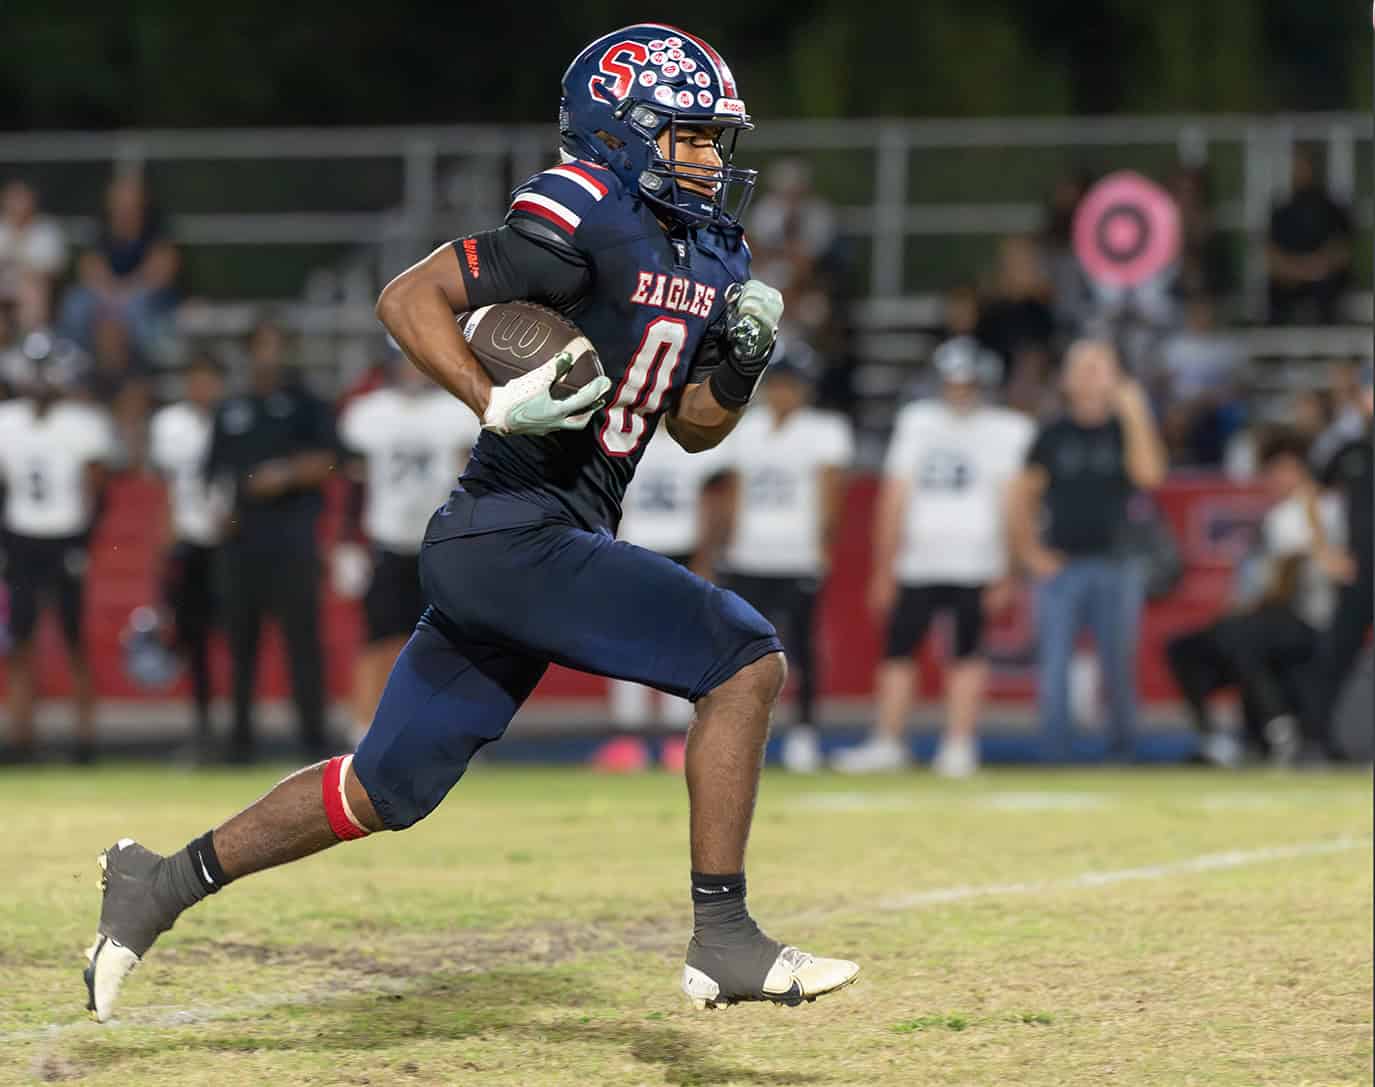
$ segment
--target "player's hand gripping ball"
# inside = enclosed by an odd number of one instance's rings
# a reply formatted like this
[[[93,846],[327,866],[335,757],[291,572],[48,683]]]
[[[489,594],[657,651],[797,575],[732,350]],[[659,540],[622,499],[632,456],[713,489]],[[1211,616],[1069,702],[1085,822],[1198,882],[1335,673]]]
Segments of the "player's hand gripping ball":
[[[580,331],[557,312],[526,301],[484,307],[459,317],[465,339],[494,385],[483,419],[483,427],[504,434],[539,435],[584,428],[611,390],[611,381],[605,375],[594,347]]]

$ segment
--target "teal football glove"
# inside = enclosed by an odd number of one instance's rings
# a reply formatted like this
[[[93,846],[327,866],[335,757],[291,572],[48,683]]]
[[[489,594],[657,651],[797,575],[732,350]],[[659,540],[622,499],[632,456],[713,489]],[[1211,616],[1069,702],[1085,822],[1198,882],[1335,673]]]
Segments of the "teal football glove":
[[[722,406],[736,410],[742,409],[749,402],[770,359],[784,308],[782,296],[777,290],[758,280],[751,279],[743,285],[735,284],[727,291],[724,336],[724,358],[708,380],[714,396]]]
[[[538,368],[493,389],[483,420],[483,428],[502,434],[544,435],[561,430],[578,430],[586,426],[610,390],[612,381],[604,376],[596,378],[564,399],[555,399],[550,393],[551,386],[567,374],[575,362],[573,354],[563,351]]]

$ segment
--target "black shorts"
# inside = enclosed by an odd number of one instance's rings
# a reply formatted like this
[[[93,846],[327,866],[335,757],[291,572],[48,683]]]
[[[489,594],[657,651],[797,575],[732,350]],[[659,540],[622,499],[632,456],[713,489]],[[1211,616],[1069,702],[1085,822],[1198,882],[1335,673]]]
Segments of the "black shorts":
[[[366,625],[366,642],[371,644],[391,639],[409,637],[426,608],[419,577],[419,556],[399,553],[374,547],[371,579],[363,600]]]
[[[6,533],[4,539],[4,575],[9,591],[10,631],[14,643],[26,643],[34,634],[42,607],[50,602],[56,606],[64,639],[69,648],[76,650],[84,644],[82,635],[85,578],[88,564],[87,540],[85,536],[43,538]]]
[[[984,622],[982,601],[983,587],[951,584],[926,584],[917,586],[903,586],[889,623],[884,659],[906,658],[924,638],[934,616],[941,611],[951,614],[954,624],[954,659],[963,660],[976,656],[980,651]]]

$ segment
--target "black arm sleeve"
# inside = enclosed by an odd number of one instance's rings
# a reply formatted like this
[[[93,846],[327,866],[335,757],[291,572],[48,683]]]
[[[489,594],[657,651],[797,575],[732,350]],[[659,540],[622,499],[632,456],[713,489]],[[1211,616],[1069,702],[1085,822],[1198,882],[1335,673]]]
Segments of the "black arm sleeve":
[[[549,231],[547,237],[537,225],[522,221],[519,226],[511,224],[456,240],[454,244],[469,303],[473,307],[518,300],[534,301],[565,312],[587,294],[592,281],[592,271],[586,255]]]
[[[688,386],[705,380],[724,362],[726,350],[724,315],[707,328],[691,364],[687,381]]]

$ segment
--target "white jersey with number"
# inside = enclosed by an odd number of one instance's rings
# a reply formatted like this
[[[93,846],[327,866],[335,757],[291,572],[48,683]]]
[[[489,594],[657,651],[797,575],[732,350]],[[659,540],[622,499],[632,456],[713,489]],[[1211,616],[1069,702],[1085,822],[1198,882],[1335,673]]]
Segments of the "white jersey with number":
[[[88,529],[93,512],[84,479],[87,465],[111,460],[117,447],[110,418],[104,411],[83,403],[59,401],[40,415],[31,399],[0,403],[0,465],[5,485],[5,525],[11,532],[28,537],[52,538],[78,535]]]
[[[467,406],[440,389],[409,392],[387,386],[362,396],[347,405],[338,428],[344,444],[367,460],[367,485],[363,527],[372,542],[397,553],[418,554],[429,518],[445,500],[480,431],[480,423]]]
[[[1033,422],[1019,413],[983,405],[968,413],[956,412],[938,399],[909,404],[900,411],[885,463],[884,477],[905,481],[909,487],[897,567],[898,579],[905,584],[940,584],[981,585],[1001,578],[1007,571],[1006,493],[1023,464],[1035,432]]]
[[[798,409],[779,426],[766,405],[749,410],[722,446],[724,462],[738,475],[741,491],[733,538],[725,559],[726,566],[735,573],[784,577],[815,577],[824,572],[821,542],[821,475],[824,468],[848,468],[854,456],[853,434],[849,423],[838,415],[809,408]]]
[[[214,415],[201,411],[188,402],[167,405],[155,413],[150,422],[149,436],[150,460],[168,482],[173,529],[177,538],[205,547],[216,544],[223,503],[217,501],[211,486],[203,476],[203,466],[209,450]]]
[[[719,448],[692,455],[682,449],[661,424],[645,450],[622,500],[622,515],[618,538],[664,555],[685,556],[695,551],[699,542],[699,512],[702,489],[708,480],[723,468]]]

